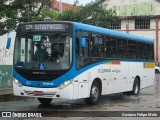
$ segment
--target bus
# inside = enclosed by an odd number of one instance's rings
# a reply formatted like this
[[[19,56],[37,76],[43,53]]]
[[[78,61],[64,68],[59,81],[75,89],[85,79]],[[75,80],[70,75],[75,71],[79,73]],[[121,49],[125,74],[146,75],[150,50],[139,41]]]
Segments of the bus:
[[[117,31],[81,23],[68,21],[41,21],[37,22],[28,22],[19,24],[16,31],[17,32],[15,42],[13,65],[14,68],[13,73],[13,83],[14,95],[19,96],[36,97],[41,104],[50,104],[53,99],[63,99],[61,100],[69,99],[73,100],[78,99],[85,99],[85,102],[90,105],[98,104],[102,95],[121,93],[138,96],[140,89],[153,85],[155,73],[154,66],[154,40]]]

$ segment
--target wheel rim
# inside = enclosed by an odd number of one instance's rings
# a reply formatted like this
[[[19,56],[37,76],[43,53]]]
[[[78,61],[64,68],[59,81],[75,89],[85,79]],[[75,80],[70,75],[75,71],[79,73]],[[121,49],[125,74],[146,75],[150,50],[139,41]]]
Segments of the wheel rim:
[[[93,101],[96,101],[98,99],[99,93],[99,89],[95,86],[93,86],[91,93],[91,95],[93,99]]]
[[[138,85],[139,84],[136,84],[135,89],[135,94],[137,94],[139,90]]]

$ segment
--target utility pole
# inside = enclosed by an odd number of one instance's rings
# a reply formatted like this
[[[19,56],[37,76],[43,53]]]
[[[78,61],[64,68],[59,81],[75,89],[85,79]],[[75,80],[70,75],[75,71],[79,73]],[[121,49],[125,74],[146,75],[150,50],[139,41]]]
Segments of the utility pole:
[[[59,8],[59,12],[62,13],[62,0],[60,0]]]
[[[80,22],[80,23],[84,23],[84,22],[93,18],[94,17],[90,16],[85,19],[81,21]]]

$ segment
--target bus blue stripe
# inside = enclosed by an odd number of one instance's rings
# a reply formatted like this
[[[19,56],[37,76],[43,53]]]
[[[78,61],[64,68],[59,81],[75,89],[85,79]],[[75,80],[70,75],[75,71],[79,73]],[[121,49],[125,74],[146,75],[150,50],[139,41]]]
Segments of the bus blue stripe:
[[[29,81],[24,78],[14,70],[13,73],[15,78],[19,80],[21,84],[25,86],[36,87],[43,87],[41,88],[45,87],[43,88],[48,87],[56,87],[63,83],[65,81],[70,80],[74,78],[80,74],[98,65],[103,64],[107,62],[113,62],[117,61],[124,62],[153,62],[155,61],[143,60],[127,60],[129,61],[125,60],[107,60],[103,61],[92,64],[80,69],[81,70],[76,70],[76,68],[75,68],[76,66],[74,66],[66,73],[60,77],[50,82],[50,83],[54,83],[50,85],[46,84],[48,85],[44,84],[46,85],[42,84],[46,82],[30,81]]]

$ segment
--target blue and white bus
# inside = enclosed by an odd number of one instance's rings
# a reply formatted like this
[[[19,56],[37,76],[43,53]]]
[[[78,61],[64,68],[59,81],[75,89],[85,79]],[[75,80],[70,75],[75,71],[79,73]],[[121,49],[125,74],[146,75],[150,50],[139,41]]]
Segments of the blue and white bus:
[[[31,22],[19,24],[17,28],[17,33],[15,42],[14,57],[13,83],[14,95],[32,97],[37,97],[40,103],[45,104],[49,104],[54,99],[85,99],[86,103],[91,105],[96,104],[100,101],[101,95],[117,93],[123,93],[129,95],[133,95],[138,96],[140,89],[153,85],[155,72],[154,67],[154,41],[151,39],[132,35],[112,30],[80,23],[59,21],[55,22],[49,21],[44,21],[42,22]]]

